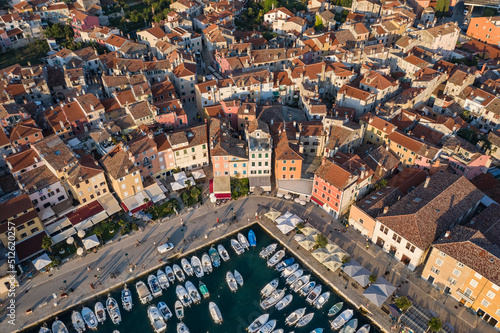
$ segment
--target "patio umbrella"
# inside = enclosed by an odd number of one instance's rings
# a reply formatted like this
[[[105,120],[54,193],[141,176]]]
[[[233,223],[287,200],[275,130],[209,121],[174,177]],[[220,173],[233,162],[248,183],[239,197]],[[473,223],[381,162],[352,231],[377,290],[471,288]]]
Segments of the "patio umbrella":
[[[98,240],[96,235],[93,235],[83,240],[83,244],[85,248],[87,250],[99,245],[100,245],[100,242]]]
[[[336,271],[342,264],[342,261],[336,256],[330,256],[323,262],[321,263],[332,271]]]
[[[390,296],[397,288],[382,277],[379,277],[375,283],[374,286],[378,287],[386,296]]]
[[[277,228],[284,234],[285,234],[293,230],[294,230],[295,226],[289,220],[285,220],[285,221],[277,225]]]
[[[361,269],[354,273],[351,277],[362,286],[364,287],[370,283],[370,279],[369,278],[371,274],[368,270],[363,267]]]
[[[382,305],[386,300],[388,298],[378,287],[371,285],[363,294],[366,298],[378,307],[382,306]]]
[[[339,246],[333,243],[330,243],[330,242],[326,245],[326,249],[329,253],[333,254],[334,253],[338,253]]]
[[[271,211],[263,215],[265,216],[272,220],[273,221],[274,221],[278,218],[280,217],[281,213],[277,211]]]
[[[48,256],[47,254],[44,254],[32,261],[32,262],[34,266],[37,270],[41,270],[42,269],[51,263],[52,261]]]
[[[77,249],[77,255],[82,256],[84,252],[84,249],[80,247]]]
[[[309,250],[313,249],[316,244],[316,243],[313,236],[311,235],[307,236],[301,235],[300,234],[295,236],[295,239],[299,244],[301,246],[307,250],[309,251]]]
[[[71,236],[66,239],[66,243],[69,245],[72,245],[74,242],[75,241],[73,237]]]
[[[361,265],[356,261],[353,259],[352,259],[344,266],[343,270],[347,275],[351,277],[358,271],[362,269]]]
[[[331,256],[324,248],[320,248],[312,252],[313,257],[315,257],[318,261],[322,263]]]
[[[82,238],[85,237],[85,233],[86,234],[84,230],[79,230],[78,233],[78,237]]]
[[[305,227],[299,230],[303,233],[301,234],[303,234],[307,236],[310,235],[314,235],[319,233],[320,232],[316,229],[311,227]]]

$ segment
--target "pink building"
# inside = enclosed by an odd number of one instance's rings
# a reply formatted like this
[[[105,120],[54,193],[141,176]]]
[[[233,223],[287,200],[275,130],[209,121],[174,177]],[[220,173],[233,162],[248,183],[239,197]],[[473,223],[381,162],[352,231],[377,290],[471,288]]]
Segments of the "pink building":
[[[158,157],[158,153],[157,146],[152,134],[148,134],[142,133],[127,143],[125,148],[129,155],[130,159],[139,170],[142,178],[143,179],[148,176],[152,176],[158,174],[161,170],[160,163]]]
[[[231,123],[231,127],[236,130],[238,129],[238,112],[240,105],[240,100],[236,99],[234,100],[228,100],[222,101],[220,102],[225,115],[230,121]]]
[[[156,121],[166,128],[169,129],[184,127],[188,126],[188,118],[186,113],[179,99],[171,99],[169,100],[164,100],[160,102],[156,102],[155,105],[158,109],[156,117]]]
[[[491,163],[491,157],[487,155],[478,154],[477,156],[472,156],[472,158],[460,157],[456,155],[449,157],[449,165],[456,173],[465,177],[469,180],[482,173],[486,173]]]
[[[90,15],[78,10],[73,10],[71,13],[72,19],[71,26],[72,26],[75,33],[75,36],[80,36],[80,33],[85,30],[92,29],[95,27],[99,26],[99,21],[98,17]]]
[[[158,153],[158,160],[160,171],[159,173],[154,175],[156,179],[157,178],[165,177],[170,175],[172,170],[175,168],[175,160],[173,151],[171,146],[165,133],[160,134],[156,136],[155,135],[154,140],[156,144]]]
[[[2,50],[3,50],[11,46],[11,42],[8,36],[6,31],[2,29],[0,29],[0,45]]]

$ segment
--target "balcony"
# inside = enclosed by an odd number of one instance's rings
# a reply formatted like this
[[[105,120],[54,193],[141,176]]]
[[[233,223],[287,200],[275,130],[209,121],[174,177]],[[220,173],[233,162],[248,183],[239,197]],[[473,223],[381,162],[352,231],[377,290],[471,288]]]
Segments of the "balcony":
[[[459,289],[456,292],[458,296],[464,299],[467,303],[471,303],[472,304],[475,300],[476,299],[472,297],[464,292],[463,290]]]

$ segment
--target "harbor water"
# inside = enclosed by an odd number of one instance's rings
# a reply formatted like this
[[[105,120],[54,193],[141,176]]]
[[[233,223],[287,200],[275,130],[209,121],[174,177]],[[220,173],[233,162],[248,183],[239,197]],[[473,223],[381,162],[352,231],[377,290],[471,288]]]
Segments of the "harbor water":
[[[345,301],[342,311],[348,308],[355,310],[353,318],[358,318],[358,329],[363,325],[370,322],[351,306],[348,300],[344,300],[333,291],[327,304],[319,310],[306,303],[305,298],[287,288],[287,293],[293,293],[293,301],[284,309],[279,311],[272,307],[266,311],[259,306],[261,289],[270,281],[279,277],[280,273],[273,268],[267,267],[266,261],[258,256],[262,248],[276,241],[264,230],[257,225],[253,225],[251,229],[256,233],[257,245],[238,257],[231,246],[229,241],[237,235],[230,236],[220,242],[224,245],[230,256],[230,261],[220,263],[220,267],[214,269],[212,273],[201,278],[206,285],[210,293],[210,297],[204,299],[199,303],[185,309],[185,316],[183,321],[192,333],[245,333],[247,327],[255,318],[264,313],[270,313],[269,319],[277,319],[276,329],[283,328],[286,332],[307,333],[316,328],[324,328],[326,333],[331,331],[329,323],[334,317],[327,317],[328,309],[339,301]],[[141,305],[135,287],[137,280],[127,285],[132,292],[134,305],[132,311],[128,312],[123,309],[121,301],[122,285],[110,293],[119,303],[123,322],[117,325],[112,324],[108,315],[105,323],[99,325],[97,332],[102,333],[112,333],[115,329],[122,333],[153,332],[147,313],[147,305]],[[294,328],[285,325],[285,319],[292,311],[303,307],[307,308],[306,314],[311,312],[315,313],[313,320],[303,328]],[[59,320],[63,321],[70,332],[75,332],[70,319],[73,310],[81,311],[84,306],[94,309],[95,302],[100,301],[105,305],[107,295],[102,295],[86,303],[67,310],[65,313],[59,315]],[[166,290],[163,290],[163,295],[152,300],[151,305],[163,300],[174,314],[174,304],[176,300],[175,287],[179,282],[177,281]],[[225,280],[226,272],[236,270],[244,277],[244,285],[235,292],[231,292]],[[209,312],[209,305],[211,301],[216,303],[220,309],[223,319],[223,323],[218,325],[214,323]],[[167,333],[175,333],[178,321],[175,315],[167,321]],[[326,292],[326,286],[299,262],[304,270],[304,274],[311,274],[311,279],[321,284]],[[201,260],[202,253],[208,252],[211,245],[218,246],[215,244],[210,244],[195,253]],[[197,288],[199,279],[194,276],[186,276],[186,280],[191,281]],[[287,287],[284,279],[280,278],[278,289]],[[39,326],[25,332],[30,333],[38,333]],[[241,231],[247,238],[250,227]],[[46,321],[50,329],[54,318]],[[168,262],[170,266],[176,262],[180,267],[180,259],[175,262]],[[372,324],[371,332],[379,332]],[[147,284],[147,275],[141,279]],[[336,273],[334,278],[341,278]],[[285,259],[291,256],[288,252]],[[188,261],[192,253],[187,256]],[[281,249],[280,244],[277,250]]]

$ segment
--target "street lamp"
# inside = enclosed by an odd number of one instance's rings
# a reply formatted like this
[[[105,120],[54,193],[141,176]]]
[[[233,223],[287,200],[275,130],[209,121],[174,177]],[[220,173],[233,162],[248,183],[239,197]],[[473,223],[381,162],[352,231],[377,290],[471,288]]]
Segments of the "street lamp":
[[[66,291],[68,289],[67,282],[65,279],[63,282],[66,288]]]
[[[128,253],[125,253],[125,256],[127,259],[129,267],[131,265],[130,262],[129,258],[128,257]]]

